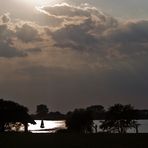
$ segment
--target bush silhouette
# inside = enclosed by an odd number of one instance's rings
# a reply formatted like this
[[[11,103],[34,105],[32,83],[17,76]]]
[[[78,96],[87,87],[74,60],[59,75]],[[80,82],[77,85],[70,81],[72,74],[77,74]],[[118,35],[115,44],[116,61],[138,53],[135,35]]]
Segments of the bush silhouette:
[[[39,104],[41,105],[37,105],[37,111],[36,109],[37,116],[41,119],[47,118],[45,117],[47,116],[49,111],[47,106],[43,104]]]
[[[92,113],[88,111],[83,109],[76,109],[76,110],[68,114],[68,116],[66,120],[66,125],[69,131],[73,132],[86,133],[91,133],[93,130],[93,120],[91,114]]]

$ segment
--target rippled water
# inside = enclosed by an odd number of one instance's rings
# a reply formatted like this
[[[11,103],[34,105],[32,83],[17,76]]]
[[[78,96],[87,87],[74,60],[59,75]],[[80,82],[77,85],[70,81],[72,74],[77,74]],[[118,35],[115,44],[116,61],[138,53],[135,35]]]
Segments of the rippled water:
[[[30,123],[28,128],[29,130],[30,131],[34,133],[53,133],[60,129],[65,129],[66,127],[65,122],[64,120],[58,121],[44,120],[44,128],[39,127],[41,126],[41,120],[35,120],[37,124],[35,125],[31,125]],[[139,125],[140,123],[139,129],[139,133],[148,133],[148,120],[138,120]],[[99,128],[100,122],[99,120],[95,120],[94,123],[98,125],[98,132],[102,130],[100,129]],[[132,133],[136,132],[135,131],[134,129],[131,129],[127,132]]]

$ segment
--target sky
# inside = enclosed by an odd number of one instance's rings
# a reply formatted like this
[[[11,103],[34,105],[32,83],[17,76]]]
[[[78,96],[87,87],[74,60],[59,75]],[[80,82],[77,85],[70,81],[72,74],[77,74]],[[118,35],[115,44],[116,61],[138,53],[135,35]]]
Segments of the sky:
[[[17,102],[28,107],[31,112],[35,112],[37,104],[45,104],[49,107],[49,111],[57,111],[66,112],[75,108],[81,108],[93,105],[101,105],[108,107],[116,103],[129,104],[141,109],[148,108],[148,49],[148,0],[93,0],[6,0],[0,0],[0,97],[9,100]]]

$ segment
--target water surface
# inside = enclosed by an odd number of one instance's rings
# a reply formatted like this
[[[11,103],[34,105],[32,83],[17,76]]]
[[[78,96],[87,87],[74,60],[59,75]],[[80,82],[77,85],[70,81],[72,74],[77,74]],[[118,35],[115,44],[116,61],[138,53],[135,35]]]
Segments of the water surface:
[[[34,121],[38,124],[35,125],[29,124],[28,130],[34,133],[53,133],[60,129],[66,129],[65,121],[63,120],[58,121],[44,120],[44,128],[39,127],[41,126],[41,120],[36,120]],[[139,128],[139,133],[148,133],[148,120],[137,120],[140,125]],[[101,129],[99,128],[100,122],[99,120],[95,120],[94,123],[97,124],[98,130],[98,132],[101,132]],[[135,129],[131,129],[127,131],[130,133],[135,133]]]

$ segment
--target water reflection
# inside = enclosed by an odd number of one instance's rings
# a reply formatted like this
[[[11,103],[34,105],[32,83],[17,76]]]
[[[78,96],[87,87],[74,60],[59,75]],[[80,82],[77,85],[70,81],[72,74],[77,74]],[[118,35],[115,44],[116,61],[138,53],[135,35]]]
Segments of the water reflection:
[[[28,130],[33,133],[53,133],[60,129],[66,129],[65,121],[64,120],[58,121],[45,120],[43,121],[44,123],[44,128],[41,128],[41,125],[42,121],[40,120],[36,120],[34,121],[38,124],[35,125],[29,124]],[[140,123],[139,129],[139,133],[148,133],[148,120],[138,120],[139,125]],[[97,125],[98,129],[97,129],[99,133],[102,130],[100,129],[99,128],[100,122],[99,120],[95,120],[94,123]],[[127,131],[130,133],[135,133],[135,129],[131,129]]]
[[[60,129],[65,129],[66,128],[65,121],[64,120],[58,121],[53,121],[45,120],[43,121],[39,120],[35,120],[36,124],[35,125],[29,124],[28,129],[30,132],[35,133],[53,133]],[[41,128],[41,124],[43,124],[44,122],[44,127],[42,126]]]
[[[137,120],[138,124],[140,124],[139,128],[138,129],[139,133],[148,133],[148,120]],[[100,124],[101,124],[99,120],[95,120],[94,122],[98,127],[98,132],[102,130],[100,129],[99,128]],[[127,132],[130,133],[136,133],[136,132],[134,128],[129,129]]]

